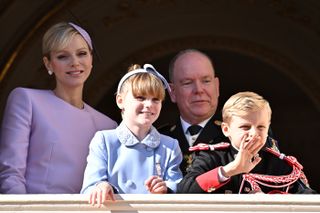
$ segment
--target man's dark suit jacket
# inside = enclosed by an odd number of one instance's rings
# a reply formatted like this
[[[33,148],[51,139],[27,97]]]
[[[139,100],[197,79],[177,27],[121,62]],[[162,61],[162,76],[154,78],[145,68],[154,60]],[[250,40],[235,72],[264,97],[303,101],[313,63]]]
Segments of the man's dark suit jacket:
[[[178,140],[183,156],[183,160],[180,166],[181,172],[182,170],[183,175],[185,175],[189,166],[191,165],[192,159],[192,152],[189,151],[189,144],[186,138],[182,128],[180,118],[179,118],[176,123],[175,125],[169,125],[162,127],[158,129],[160,133],[170,136]],[[207,122],[207,123],[193,145],[196,145],[200,143],[213,144],[214,144],[225,141],[230,141],[223,134],[221,128],[220,123],[221,125],[221,121],[214,116]]]

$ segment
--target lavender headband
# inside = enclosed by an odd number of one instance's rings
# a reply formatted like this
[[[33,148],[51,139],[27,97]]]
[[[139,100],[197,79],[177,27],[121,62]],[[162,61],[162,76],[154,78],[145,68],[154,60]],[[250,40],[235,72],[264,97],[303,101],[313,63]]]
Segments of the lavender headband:
[[[81,36],[82,36],[89,46],[92,51],[93,49],[93,47],[91,39],[88,33],[84,29],[77,25],[71,22],[67,23],[72,26],[76,31],[78,31]]]
[[[118,85],[117,92],[118,95],[122,86],[125,81],[126,80],[131,76],[140,73],[150,73],[154,75],[161,80],[166,90],[167,88],[168,92],[172,92],[171,91],[170,87],[166,79],[158,72],[157,71],[151,64],[146,64],[142,67],[144,68],[137,69],[129,72],[123,76]]]

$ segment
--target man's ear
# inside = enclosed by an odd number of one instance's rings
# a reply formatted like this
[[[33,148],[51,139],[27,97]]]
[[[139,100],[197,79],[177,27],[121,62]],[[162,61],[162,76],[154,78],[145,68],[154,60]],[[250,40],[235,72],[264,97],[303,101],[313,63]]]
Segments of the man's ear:
[[[173,103],[176,103],[176,99],[175,92],[174,84],[173,83],[169,83],[169,84],[171,91],[170,93],[169,91],[170,98]]]
[[[229,137],[230,133],[229,131],[229,127],[227,123],[223,122],[221,123],[221,127],[223,134],[227,137]]]
[[[215,89],[217,91],[215,91],[218,98],[220,95],[220,87],[219,78],[217,77],[216,76],[214,80],[215,82]]]

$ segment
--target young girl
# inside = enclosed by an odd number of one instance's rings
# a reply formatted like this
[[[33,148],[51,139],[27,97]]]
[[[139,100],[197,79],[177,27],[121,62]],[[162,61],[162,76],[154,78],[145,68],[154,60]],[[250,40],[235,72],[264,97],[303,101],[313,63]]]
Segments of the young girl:
[[[114,200],[113,193],[162,193],[175,192],[177,183],[183,178],[179,168],[182,159],[182,155],[177,140],[159,133],[152,125],[158,118],[165,95],[165,88],[169,88],[167,81],[158,73],[152,65],[147,64],[142,68],[136,65],[120,80],[117,91],[116,100],[118,106],[121,110],[123,121],[116,129],[97,132],[91,142],[87,166],[85,172],[82,193],[90,193],[90,198],[89,203],[101,205],[106,200]]]

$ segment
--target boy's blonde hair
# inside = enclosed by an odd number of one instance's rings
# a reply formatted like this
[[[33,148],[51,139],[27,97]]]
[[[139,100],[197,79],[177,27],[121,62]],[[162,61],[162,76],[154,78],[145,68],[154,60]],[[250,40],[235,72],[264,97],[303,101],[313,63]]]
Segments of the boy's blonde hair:
[[[131,88],[132,89],[132,93],[134,97],[143,96],[151,96],[163,101],[165,97],[165,89],[161,79],[150,73],[138,73],[131,76],[127,79],[125,80],[120,89],[119,93],[122,94],[126,92]],[[141,68],[141,66],[137,64],[133,64],[135,65],[131,65],[128,69],[128,72]]]
[[[268,101],[266,100],[261,96],[253,92],[249,92],[247,91],[245,92],[240,92],[232,96],[228,99],[224,105],[222,112],[223,122],[228,122],[231,120],[232,116],[241,116],[246,115],[251,112],[257,111],[265,108],[267,109],[269,113],[269,118],[271,122],[271,112],[272,114],[271,108]]]

